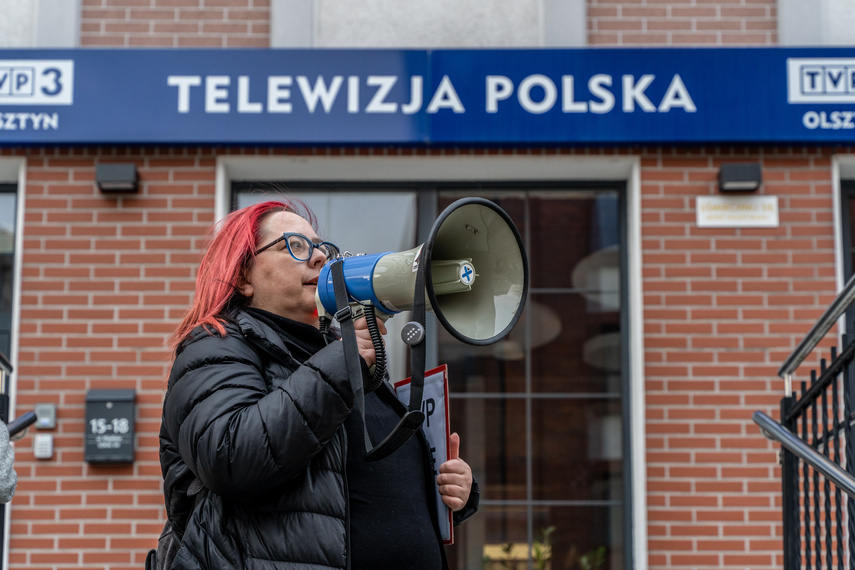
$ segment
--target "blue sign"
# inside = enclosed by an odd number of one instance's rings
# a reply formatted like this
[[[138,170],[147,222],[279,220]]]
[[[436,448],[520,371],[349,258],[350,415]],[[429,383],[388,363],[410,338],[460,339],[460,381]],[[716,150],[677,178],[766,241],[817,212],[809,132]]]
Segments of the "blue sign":
[[[709,48],[611,49],[428,50],[0,50],[0,145],[43,144],[334,144],[473,145],[700,143],[852,143],[855,132],[855,48]]]

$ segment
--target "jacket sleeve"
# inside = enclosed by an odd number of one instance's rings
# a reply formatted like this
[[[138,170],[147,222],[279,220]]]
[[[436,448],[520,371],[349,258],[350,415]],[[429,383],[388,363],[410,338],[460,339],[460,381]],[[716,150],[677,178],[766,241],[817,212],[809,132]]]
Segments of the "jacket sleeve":
[[[461,510],[453,513],[453,524],[456,526],[461,524],[477,512],[480,502],[480,490],[477,481],[473,478],[472,486],[470,492],[469,498],[467,502]]]
[[[216,493],[229,496],[237,500],[259,498],[285,485],[289,479],[304,472],[305,467],[330,439],[349,414],[354,402],[345,367],[342,343],[335,342],[319,351],[270,392],[256,352],[243,338],[207,336],[194,341],[177,357],[173,367],[179,374],[171,378],[164,405],[164,420],[183,460],[204,485]]]

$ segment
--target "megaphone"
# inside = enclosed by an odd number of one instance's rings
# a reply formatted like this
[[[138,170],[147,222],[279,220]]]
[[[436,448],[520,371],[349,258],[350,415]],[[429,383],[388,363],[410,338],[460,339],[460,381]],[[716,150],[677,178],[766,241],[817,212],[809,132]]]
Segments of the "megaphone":
[[[335,314],[342,324],[346,365],[354,393],[355,407],[363,417],[366,461],[382,459],[400,447],[419,430],[425,417],[421,409],[425,370],[424,320],[426,308],[431,310],[445,328],[456,338],[468,344],[485,345],[495,343],[509,333],[518,320],[523,309],[528,289],[528,267],[521,238],[509,216],[494,203],[482,198],[463,198],[447,207],[433,225],[426,242],[409,251],[351,256],[333,260],[323,267],[319,275],[316,298],[323,333],[327,328],[330,314]],[[379,364],[382,353],[382,340],[372,322],[376,313],[385,318],[412,308],[413,318],[402,331],[403,340],[412,347],[409,409],[394,429],[375,447],[364,423],[364,387],[358,366],[351,305],[370,304],[372,310],[365,312]],[[375,369],[372,390],[385,370]]]
[[[458,200],[446,208],[432,226],[426,242],[408,251],[350,256],[341,260],[347,294],[354,301],[371,304],[382,319],[413,308],[418,267],[423,263],[426,301],[430,310],[449,333],[460,341],[474,345],[489,345],[505,337],[518,321],[526,300],[529,279],[527,261],[520,235],[507,213],[494,203],[486,199],[470,197]],[[328,263],[322,268],[318,281],[316,300],[320,314],[334,314],[337,309],[331,267]]]

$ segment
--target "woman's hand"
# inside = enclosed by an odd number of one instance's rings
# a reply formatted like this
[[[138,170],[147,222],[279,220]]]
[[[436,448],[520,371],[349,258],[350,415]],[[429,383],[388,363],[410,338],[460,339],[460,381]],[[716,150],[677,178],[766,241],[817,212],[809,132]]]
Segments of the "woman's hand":
[[[473,478],[471,469],[467,463],[459,458],[459,449],[460,439],[458,433],[452,433],[449,439],[449,459],[440,466],[436,481],[443,503],[454,512],[461,510],[468,501],[472,486]]]
[[[374,345],[369,332],[367,322],[364,316],[354,319],[354,327],[356,334],[358,352],[369,368],[376,363],[376,355]],[[384,336],[387,332],[384,321],[378,318],[376,320],[379,332]]]

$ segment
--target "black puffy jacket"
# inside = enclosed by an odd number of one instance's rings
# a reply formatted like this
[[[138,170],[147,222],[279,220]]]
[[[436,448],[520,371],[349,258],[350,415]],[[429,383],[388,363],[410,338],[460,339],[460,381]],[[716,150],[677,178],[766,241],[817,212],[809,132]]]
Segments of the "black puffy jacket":
[[[225,338],[198,328],[178,349],[169,379],[160,432],[160,453],[167,513],[177,535],[183,535],[173,569],[343,569],[348,567],[346,455],[347,443],[343,423],[353,408],[354,398],[347,374],[342,342],[333,342],[301,364],[291,354],[280,336],[263,322],[240,310],[227,324]],[[468,506],[454,516],[455,525],[475,512],[478,502],[478,485],[474,483]]]
[[[248,569],[345,568],[347,564],[345,455],[346,443],[342,424],[353,408],[353,394],[347,377],[342,342],[332,342],[300,366],[272,328],[242,311],[226,326],[227,336],[212,335],[200,327],[181,345],[173,365],[164,405],[160,438],[160,453],[168,517],[183,540],[173,566],[177,569]],[[182,523],[191,512],[185,529]]]

